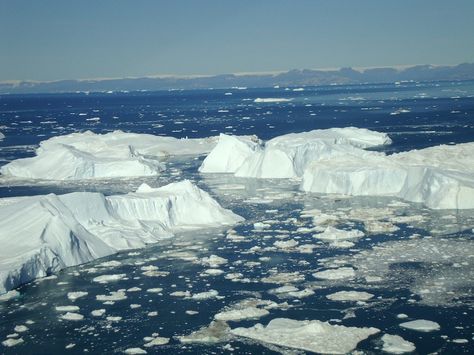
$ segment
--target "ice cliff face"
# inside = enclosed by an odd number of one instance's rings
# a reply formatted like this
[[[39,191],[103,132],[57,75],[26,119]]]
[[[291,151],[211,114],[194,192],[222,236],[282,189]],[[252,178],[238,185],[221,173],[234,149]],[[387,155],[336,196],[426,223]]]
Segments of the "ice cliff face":
[[[55,194],[11,199],[2,199],[0,205],[0,294],[21,284],[60,270],[66,267],[76,265],[109,255],[121,250],[141,247],[165,237],[180,229],[191,229],[234,224],[244,219],[230,211],[223,208],[208,194],[188,181],[184,181],[159,188],[151,188],[144,184],[134,193],[107,197],[99,193],[79,192],[62,195]]]
[[[145,134],[126,133],[117,131],[101,135],[88,131],[84,133],[74,133],[69,135],[54,137],[42,142],[36,152],[35,157],[16,160],[0,168],[0,172],[6,176],[33,179],[62,180],[73,180],[103,178],[132,177],[157,175],[163,167],[162,161],[173,155],[197,155],[209,153],[216,144],[216,138],[192,139],[178,139],[171,137],[162,137]]]
[[[360,155],[371,154],[377,155],[378,153],[370,153],[360,149],[392,143],[390,138],[385,134],[364,129],[349,127],[347,128],[336,128],[283,135],[270,140],[263,145],[255,139],[250,143],[240,137],[229,136],[221,134],[217,145],[204,161],[200,169],[202,173],[233,173],[239,177],[268,178],[294,178],[301,177],[309,162],[350,154]]]
[[[401,153],[388,156],[382,153],[364,149],[392,143],[390,138],[385,134],[364,129],[349,127],[314,131],[284,135],[270,140],[263,144],[256,139],[250,141],[241,137],[221,135],[218,143],[201,165],[200,173],[231,173],[238,177],[259,178],[291,178],[302,179],[301,189],[308,192],[344,194],[349,195],[385,195],[399,197],[409,201],[422,203],[433,209],[465,209],[474,208],[474,143],[469,143],[450,146],[441,146]]]
[[[312,163],[304,172],[301,188],[306,191],[325,193],[335,193],[351,195],[387,195],[396,196],[412,202],[420,202],[433,209],[465,209],[474,208],[474,142],[452,146],[440,146],[396,154],[390,156],[340,157]]]

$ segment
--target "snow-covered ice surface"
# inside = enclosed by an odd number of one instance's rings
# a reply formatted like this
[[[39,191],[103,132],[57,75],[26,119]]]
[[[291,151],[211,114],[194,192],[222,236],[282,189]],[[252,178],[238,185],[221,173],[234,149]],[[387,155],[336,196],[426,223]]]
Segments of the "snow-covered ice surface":
[[[0,168],[0,172],[7,177],[50,180],[69,180],[125,178],[157,175],[164,168],[163,163],[169,156],[190,155],[199,155],[207,153],[214,147],[216,139],[211,137],[200,139],[178,139],[171,137],[163,137],[146,134],[138,134],[116,131],[105,134],[98,134],[89,131],[82,133],[76,133],[51,138],[41,142],[35,157],[19,159],[11,162]]]
[[[234,224],[243,219],[230,211],[223,209],[211,196],[186,180],[157,188],[152,188],[145,184],[140,186],[136,192],[122,195],[105,196],[99,193],[80,192],[63,195],[50,194],[3,201],[0,208],[0,242],[2,246],[0,253],[0,292],[5,292],[21,284],[60,270],[66,267],[80,264],[115,253],[121,250],[140,248],[169,236],[178,229],[191,229]],[[127,274],[100,275],[92,280],[98,283],[108,283],[124,279]]]
[[[199,172],[205,156],[194,154],[167,157],[158,175],[137,178],[40,181],[0,177],[0,210],[23,202],[25,215],[32,213],[24,201],[55,196],[64,206],[63,196],[99,196],[106,201],[113,218],[97,224],[103,214],[92,198],[87,201],[93,207],[81,213],[71,197],[68,207],[77,222],[93,236],[101,232],[104,243],[127,245],[120,235],[138,233],[129,243],[140,243],[140,249],[121,249],[106,257],[63,269],[0,296],[0,347],[3,354],[145,352],[163,354],[303,354],[302,344],[322,345],[314,337],[304,338],[303,334],[316,332],[320,324],[326,324],[324,347],[355,346],[355,353],[399,353],[416,348],[415,353],[466,354],[474,353],[472,315],[474,211],[470,210],[436,210],[403,198],[388,196],[356,196],[301,192],[299,179],[261,179],[236,177],[233,173],[219,174]],[[84,94],[5,97],[0,112],[5,137],[0,143],[0,166],[20,158],[33,157],[39,141],[88,130],[102,134],[117,130],[190,139],[226,134],[228,141],[243,140],[242,150],[250,154],[266,148],[252,134],[266,142],[291,133],[355,126],[386,133],[393,144],[363,149],[360,143],[348,149],[370,155],[392,155],[442,144],[454,147],[471,141],[474,134],[474,84],[458,83],[418,83],[310,88],[300,91],[282,89],[182,91],[147,93]],[[194,229],[202,209],[192,205],[163,224],[149,219],[152,208],[146,195],[158,194],[154,188],[188,179],[223,206],[246,219],[233,226]],[[237,329],[252,329],[259,322],[264,330],[273,319],[293,320],[294,337],[270,335],[262,329],[253,339],[234,334]],[[346,332],[334,339],[337,329],[365,329],[381,330],[357,343]],[[239,161],[215,159],[213,169],[235,168]],[[421,320],[436,322],[441,329],[421,332]],[[253,102],[257,98],[287,98],[287,102]],[[170,228],[171,222],[189,221],[189,228]],[[453,157],[452,165],[468,161],[466,156]],[[405,328],[401,324],[415,321],[419,330]],[[342,147],[348,144],[325,141],[326,145]],[[138,224],[131,216],[136,214],[142,216]],[[143,241],[152,238],[153,245]]]

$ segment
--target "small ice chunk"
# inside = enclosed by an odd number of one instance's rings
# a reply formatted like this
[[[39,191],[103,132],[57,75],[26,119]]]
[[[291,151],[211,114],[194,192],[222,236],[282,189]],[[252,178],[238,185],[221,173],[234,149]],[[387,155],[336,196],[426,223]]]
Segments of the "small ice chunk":
[[[147,352],[143,349],[137,347],[135,348],[129,348],[124,351],[125,354],[133,355],[138,354],[147,354]]]
[[[16,327],[15,325],[14,331],[18,333],[20,333],[28,331],[28,327],[27,327],[24,325],[17,325]]]
[[[127,295],[122,291],[113,291],[109,293],[111,294],[109,295],[96,295],[96,299],[99,301],[105,301],[103,302],[112,301],[118,301],[127,299]]]
[[[209,344],[222,342],[227,341],[230,337],[230,328],[226,322],[220,321],[212,321],[208,327],[204,327],[187,335],[183,336],[179,336],[178,339],[181,343],[200,343]]]
[[[209,257],[205,257],[201,259],[201,262],[205,265],[207,265],[212,268],[216,268],[227,263],[228,261],[227,259],[220,257],[216,255],[210,255]]]
[[[24,342],[25,341],[21,338],[16,339],[14,338],[10,338],[2,342],[2,345],[6,347],[12,347],[20,344]]]
[[[381,339],[383,342],[383,346],[382,351],[392,354],[400,354],[412,352],[416,350],[415,345],[411,342],[408,341],[397,335],[384,334]]]
[[[115,281],[118,281],[123,279],[126,278],[126,274],[112,274],[108,275],[103,275],[96,277],[92,280],[93,282],[102,283],[107,283]]]
[[[20,296],[20,294],[19,292],[15,290],[12,290],[0,295],[0,302],[5,301],[7,301],[16,298]]]
[[[217,313],[214,317],[216,320],[225,321],[239,321],[245,319],[255,319],[260,318],[269,314],[268,310],[255,307],[247,307],[242,309],[234,309]]]
[[[70,305],[66,306],[57,306],[55,307],[56,311],[61,312],[75,312],[80,310],[81,309],[77,306],[73,305]]]
[[[73,321],[79,321],[84,319],[84,316],[81,314],[72,312],[68,312],[65,314],[61,315],[61,319]]]
[[[144,344],[144,347],[151,347],[155,346],[164,345],[169,343],[169,338],[163,337],[156,337],[152,340]]]
[[[99,309],[91,311],[91,315],[95,317],[99,317],[105,314],[106,312],[106,310],[104,309]]]
[[[330,269],[314,273],[313,274],[314,277],[318,279],[328,280],[332,280],[351,279],[355,277],[355,271],[353,268],[349,267],[343,267],[335,269]]]
[[[76,292],[68,292],[67,297],[72,301],[74,301],[79,298],[84,297],[88,295],[88,292],[78,291]]]
[[[161,288],[151,288],[146,290],[148,291],[146,292],[153,293],[159,293],[163,291],[163,289]]]
[[[195,300],[204,300],[212,298],[216,298],[218,295],[218,291],[214,290],[211,290],[203,292],[194,294],[193,294],[191,298]]]
[[[400,327],[417,331],[424,332],[428,332],[440,330],[440,326],[437,322],[426,320],[420,319],[422,320],[416,320],[403,323],[400,324]]]
[[[374,297],[374,295],[370,293],[365,292],[353,291],[340,291],[327,295],[326,298],[327,298],[334,301],[366,301]]]

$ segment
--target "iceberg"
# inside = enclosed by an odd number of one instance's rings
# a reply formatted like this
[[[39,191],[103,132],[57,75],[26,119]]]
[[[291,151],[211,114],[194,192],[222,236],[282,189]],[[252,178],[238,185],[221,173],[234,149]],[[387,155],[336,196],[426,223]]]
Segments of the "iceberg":
[[[202,173],[235,173],[245,160],[251,156],[258,150],[260,150],[261,142],[256,136],[232,136],[224,134],[220,134],[218,142],[216,146],[204,160],[198,171]]]
[[[408,201],[422,203],[431,209],[467,209],[474,208],[474,143],[466,143],[450,146],[444,145],[395,154],[388,156],[377,155],[355,156],[340,156],[310,164],[304,172],[301,189],[305,191],[323,193],[332,193],[361,196],[382,195],[399,197]]]
[[[4,139],[5,137],[5,136],[1,131],[0,133],[0,140]]]
[[[98,134],[89,131],[82,133],[75,133],[67,135],[54,137],[41,142],[34,157],[19,159],[13,161],[0,168],[0,173],[6,176],[31,179],[60,180],[104,179],[124,177],[156,176],[164,167],[163,163],[169,156],[192,155],[208,154],[216,144],[217,139],[212,137],[200,139],[179,139],[171,137],[163,137],[146,134],[127,133],[120,131],[116,131],[105,134]]]
[[[177,231],[235,224],[244,219],[229,210],[224,209],[207,193],[197,187],[188,180],[156,188],[152,188],[144,184],[135,192],[124,195],[105,196],[101,193],[77,192],[61,195],[54,194],[16,198],[5,198],[0,200],[0,243],[2,247],[0,251],[0,294],[34,279],[43,277],[67,267],[85,263],[126,249],[139,248],[164,238],[172,236]]]
[[[315,320],[310,321],[308,320],[301,321],[284,318],[277,318],[270,321],[266,327],[261,324],[257,324],[249,328],[238,328],[230,330],[233,335],[248,338],[270,344],[307,351],[318,353],[331,354],[345,354],[354,350],[359,342],[380,331],[376,328],[365,328],[349,327],[338,325],[332,325],[326,322],[322,322]]]
[[[297,178],[302,176],[309,163],[334,157],[352,155],[358,156],[373,155],[384,155],[381,153],[366,151],[365,148],[374,147],[391,143],[390,139],[386,134],[353,127],[335,128],[324,130],[315,130],[308,132],[288,134],[271,139],[263,145],[255,138],[250,143],[240,137],[221,135],[218,143],[201,165],[200,171],[204,173],[231,173],[238,177],[259,178]]]

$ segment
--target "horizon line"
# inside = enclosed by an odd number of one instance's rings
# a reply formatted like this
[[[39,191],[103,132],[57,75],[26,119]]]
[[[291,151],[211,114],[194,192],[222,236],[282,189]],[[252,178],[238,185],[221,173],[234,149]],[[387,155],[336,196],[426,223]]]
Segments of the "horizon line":
[[[52,80],[31,80],[27,79],[23,80],[0,80],[0,84],[18,85],[22,83],[32,83],[36,84],[45,83],[52,83],[64,81],[76,81],[80,82],[87,81],[96,81],[119,80],[129,79],[133,80],[150,78],[151,79],[163,79],[170,78],[185,79],[208,78],[225,75],[245,76],[250,75],[260,76],[271,75],[277,75],[294,70],[330,71],[337,71],[345,68],[349,68],[358,71],[362,73],[367,70],[374,69],[392,68],[400,71],[408,68],[427,65],[433,67],[453,67],[470,62],[464,62],[456,64],[412,64],[389,65],[381,66],[360,66],[311,68],[294,69],[267,71],[234,72],[211,74],[155,74],[140,76],[109,77],[79,78],[72,79],[72,78]]]

